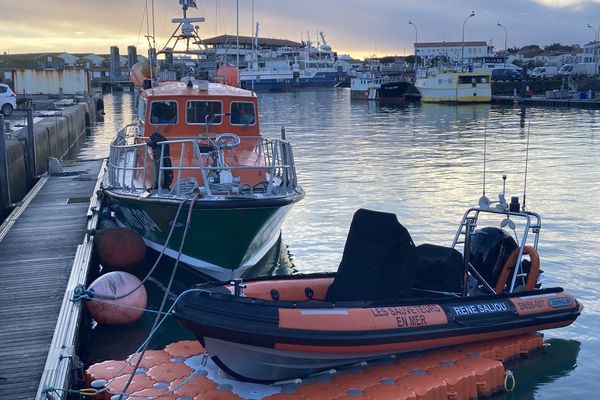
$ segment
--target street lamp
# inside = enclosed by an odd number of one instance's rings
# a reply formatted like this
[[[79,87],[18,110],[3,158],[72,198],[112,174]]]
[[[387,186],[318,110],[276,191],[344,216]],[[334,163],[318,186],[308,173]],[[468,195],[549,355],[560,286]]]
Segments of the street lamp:
[[[464,39],[465,33],[465,26],[468,19],[475,16],[475,12],[473,11],[472,11],[469,16],[466,17],[463,23],[462,32],[462,42],[461,61],[461,65],[464,64],[464,45],[465,37]]]
[[[507,48],[507,30],[505,26],[504,26],[499,22],[497,22],[497,26],[501,27],[504,29],[505,35],[505,41],[504,52],[505,50],[504,59],[504,69],[506,69]]]
[[[413,23],[412,20],[409,20],[408,23],[409,24],[413,26],[415,30],[415,34],[414,53],[414,68],[416,72],[417,66],[417,46],[416,48],[418,41],[418,33],[416,24]]]
[[[592,29],[595,33],[595,40],[593,48],[594,63],[595,67],[594,76],[596,76],[598,72],[597,59],[597,49],[599,38],[599,29],[594,28],[594,27],[587,23],[587,27]]]

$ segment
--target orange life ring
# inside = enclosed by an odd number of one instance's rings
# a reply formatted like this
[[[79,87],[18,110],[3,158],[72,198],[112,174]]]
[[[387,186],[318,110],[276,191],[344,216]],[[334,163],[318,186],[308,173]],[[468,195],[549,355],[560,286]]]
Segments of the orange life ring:
[[[523,248],[523,254],[528,254],[531,259],[531,265],[525,288],[527,290],[533,290],[538,280],[540,268],[540,261],[539,256],[534,247],[528,245]],[[503,268],[495,287],[496,294],[503,291],[509,276],[512,267],[515,266],[519,252],[519,248],[516,248],[510,255],[504,264]]]

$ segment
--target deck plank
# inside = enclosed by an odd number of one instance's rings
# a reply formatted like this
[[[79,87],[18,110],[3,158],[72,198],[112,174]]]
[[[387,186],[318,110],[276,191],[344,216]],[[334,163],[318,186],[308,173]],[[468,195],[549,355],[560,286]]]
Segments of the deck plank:
[[[91,180],[77,180],[78,176],[51,176],[35,197],[19,217],[0,243],[0,331],[0,375],[6,379],[0,381],[0,399],[25,400],[34,400],[45,365],[61,305],[77,249],[86,234],[88,203],[68,203],[69,198],[84,198],[92,196],[96,183],[96,178],[102,165],[102,161],[90,161],[73,168],[87,173]]]

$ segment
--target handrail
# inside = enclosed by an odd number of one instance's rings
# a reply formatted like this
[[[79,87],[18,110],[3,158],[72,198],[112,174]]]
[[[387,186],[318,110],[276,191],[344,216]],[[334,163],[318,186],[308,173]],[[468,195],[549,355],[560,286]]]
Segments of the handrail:
[[[508,292],[513,292],[515,288],[517,279],[520,271],[521,260],[530,232],[533,234],[533,248],[537,250],[539,239],[539,233],[541,229],[541,217],[538,213],[527,211],[512,211],[500,209],[488,208],[487,209],[474,207],[468,209],[464,214],[450,247],[455,248],[459,242],[461,236],[465,235],[465,247],[463,255],[466,255],[469,250],[467,247],[469,241],[468,236],[472,234],[477,225],[477,222],[481,213],[488,213],[492,214],[503,215],[507,218],[514,217],[524,219],[521,236],[519,243],[519,250],[515,265],[513,270]]]
[[[109,188],[128,193],[141,195],[145,192],[160,196],[181,196],[181,185],[189,179],[202,180],[201,191],[204,196],[212,196],[215,189],[220,193],[241,194],[241,190],[253,192],[257,190],[268,195],[284,195],[295,192],[297,179],[292,149],[288,141],[284,139],[272,139],[259,136],[241,136],[242,143],[250,143],[253,147],[241,146],[246,151],[250,150],[255,154],[251,162],[260,162],[254,165],[234,162],[237,148],[223,148],[215,142],[219,135],[200,135],[193,137],[185,137],[157,142],[160,149],[154,148],[154,159],[146,142],[147,137],[135,136],[137,143],[125,143],[124,134],[128,128],[122,128],[110,147],[107,178]],[[256,178],[249,182],[243,182],[242,175],[233,177],[231,172],[252,171],[263,171],[266,187],[256,189]],[[175,149],[176,165],[166,163],[167,158],[172,161],[173,149]],[[209,150],[199,148],[204,140],[208,140]],[[172,182],[166,182],[165,177],[167,173],[174,176]],[[148,179],[154,180],[153,187],[148,188]],[[194,172],[198,172],[195,178],[189,174]],[[228,151],[231,157],[224,157]],[[129,127],[136,126],[130,123]]]

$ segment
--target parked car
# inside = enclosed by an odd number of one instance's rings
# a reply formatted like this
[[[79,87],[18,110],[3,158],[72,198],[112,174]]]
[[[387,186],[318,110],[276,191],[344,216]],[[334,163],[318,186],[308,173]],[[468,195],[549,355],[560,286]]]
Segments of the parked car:
[[[514,69],[506,69],[498,68],[492,70],[492,81],[512,81],[521,80],[522,76],[520,72]]]
[[[558,73],[560,76],[579,75],[593,76],[596,67],[595,63],[578,63],[576,64],[564,64],[561,68]]]
[[[10,116],[16,107],[16,95],[8,85],[4,84],[0,84],[0,112],[6,116]]]
[[[532,70],[529,74],[531,78],[536,79],[541,79],[554,78],[557,76],[558,72],[558,68],[554,66],[549,66],[545,67],[537,67]]]

